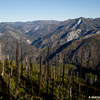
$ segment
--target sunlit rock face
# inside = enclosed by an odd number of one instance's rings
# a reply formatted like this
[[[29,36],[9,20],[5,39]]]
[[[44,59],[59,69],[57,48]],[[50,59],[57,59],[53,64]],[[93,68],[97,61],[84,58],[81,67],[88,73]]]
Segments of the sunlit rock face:
[[[77,29],[79,30],[75,30],[71,32],[67,35],[67,41],[71,41],[71,40],[79,38],[79,37],[81,33],[81,29]]]
[[[31,41],[29,40],[26,41],[28,42],[26,43],[31,44]]]

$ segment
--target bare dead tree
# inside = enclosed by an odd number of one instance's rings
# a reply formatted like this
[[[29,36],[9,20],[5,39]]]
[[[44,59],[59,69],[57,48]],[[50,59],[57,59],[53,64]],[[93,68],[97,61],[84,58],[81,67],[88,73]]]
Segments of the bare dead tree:
[[[56,80],[57,76],[57,55],[55,55],[55,70],[54,77]]]
[[[26,67],[26,74],[28,70],[28,61],[27,57],[25,57],[25,61]]]
[[[12,61],[10,62],[11,70],[11,74],[10,72],[11,78],[13,74],[13,70]]]
[[[47,63],[45,62],[44,74],[44,78],[46,81],[47,77]]]
[[[52,79],[52,90],[51,88],[52,92],[51,90],[52,96],[52,100],[54,99],[54,79]]]
[[[47,57],[47,85],[46,90],[47,88],[47,94],[48,92],[48,88],[50,77],[50,69],[49,66],[50,68],[49,63],[50,63],[49,60],[49,56],[50,50],[48,49],[50,49],[48,45]]]
[[[21,78],[23,75],[23,57],[22,56],[23,56],[22,52],[23,54],[22,48],[22,44],[21,42]]]
[[[4,76],[4,62],[3,60],[2,67],[2,71],[1,75]]]
[[[39,80],[39,94],[40,96],[40,92],[42,81],[42,56],[40,56],[40,67]]]
[[[63,55],[63,69],[62,78],[62,82],[64,86],[64,82],[65,70],[65,55]]]
[[[10,74],[9,72],[8,79],[8,94],[10,94]]]
[[[47,56],[48,57],[47,60],[47,67],[48,79],[52,78],[51,77],[51,73],[50,66],[49,54],[50,56],[50,47],[48,47],[48,51]]]
[[[81,100],[80,95],[81,97],[81,82],[82,72],[82,68],[81,68],[83,64],[83,58],[82,60],[83,54],[83,52],[81,52],[81,58],[80,59],[81,61],[79,65],[80,70],[79,83],[79,94],[78,99]]]
[[[19,44],[17,40],[16,47],[16,60],[17,72],[17,89],[19,87],[20,79],[19,66],[19,60],[18,62],[19,58]]]
[[[81,94],[81,90],[80,81],[79,83],[79,93],[78,100],[81,100],[80,96]]]
[[[32,78],[32,58],[30,58],[30,76],[29,74],[30,77],[30,81]]]
[[[70,100],[72,100],[72,89],[71,86],[69,91],[71,92],[69,92],[70,98]]]

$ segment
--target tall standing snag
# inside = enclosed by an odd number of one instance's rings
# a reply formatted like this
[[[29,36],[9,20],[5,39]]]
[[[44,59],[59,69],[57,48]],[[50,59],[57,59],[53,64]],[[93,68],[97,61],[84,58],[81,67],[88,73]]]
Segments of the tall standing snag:
[[[17,72],[17,89],[19,87],[20,79],[19,66],[19,60],[18,62],[19,58],[19,44],[17,40],[16,51],[16,60]]]
[[[47,85],[46,90],[47,88],[47,94],[48,92],[48,88],[50,76],[50,72],[49,63],[49,54],[50,50],[49,52],[49,47],[48,45],[47,57]]]
[[[21,78],[23,75],[23,62],[22,59],[23,61],[22,55],[23,51],[22,50],[22,42],[21,44]]]
[[[10,74],[12,78],[13,75],[13,69],[12,62],[13,64],[12,60],[10,63],[11,69],[11,73]]]
[[[46,81],[47,77],[47,63],[45,62],[44,74],[44,78]]]
[[[4,60],[2,66],[2,71],[1,75],[4,76]]]
[[[29,75],[30,73],[29,77],[30,75],[30,80],[32,80],[32,58],[30,58],[30,72]]]
[[[54,78],[57,79],[57,55],[55,55],[55,69]]]
[[[9,72],[8,79],[8,94],[10,94],[10,74]]]
[[[63,70],[62,81],[62,82],[64,86],[64,82],[65,70],[65,54],[63,57]]]
[[[42,56],[40,56],[40,67],[39,80],[39,94],[40,96],[40,92],[42,81]]]
[[[28,61],[27,57],[25,57],[25,61],[26,67],[26,74],[28,70]]]

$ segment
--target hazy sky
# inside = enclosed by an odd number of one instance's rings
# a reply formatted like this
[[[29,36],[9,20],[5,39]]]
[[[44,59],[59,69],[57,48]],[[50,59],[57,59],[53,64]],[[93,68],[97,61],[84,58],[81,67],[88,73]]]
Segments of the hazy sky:
[[[13,21],[26,21],[43,20],[66,20],[70,18],[85,17],[92,17],[90,18],[100,17],[100,0],[0,0],[0,22]]]

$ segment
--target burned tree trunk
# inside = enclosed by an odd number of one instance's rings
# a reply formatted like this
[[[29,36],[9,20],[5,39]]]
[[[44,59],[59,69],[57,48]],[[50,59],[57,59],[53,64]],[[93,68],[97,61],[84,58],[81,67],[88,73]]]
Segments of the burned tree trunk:
[[[47,63],[45,62],[44,74],[44,78],[46,81],[47,77]]]
[[[1,75],[4,76],[4,60],[2,66],[2,71]]]
[[[69,92],[70,100],[72,100],[72,90],[71,86]]]
[[[79,100],[81,100],[80,95],[81,97],[81,82],[82,72],[82,68],[81,68],[83,64],[83,58],[82,60],[83,56],[83,52],[81,52],[81,56],[80,60],[81,60],[80,64],[77,66],[80,68],[80,72],[79,81]]]
[[[63,69],[62,78],[62,82],[64,86],[64,82],[65,70],[65,54],[63,57]]]
[[[30,74],[29,72],[30,76],[29,74],[30,77],[30,81],[32,78],[32,58],[30,58]]]
[[[8,94],[10,94],[10,74],[9,72],[8,81]]]
[[[26,69],[26,74],[28,70],[28,65],[27,56],[25,59]]]
[[[50,73],[50,63],[49,58],[50,52],[50,48],[48,47],[47,60],[47,76],[49,80],[51,76]]]
[[[81,94],[81,87],[79,82],[79,95],[78,100],[81,100],[80,96]]]
[[[54,79],[57,79],[57,54],[55,57],[55,68]]]
[[[48,46],[47,58],[47,85],[46,90],[47,88],[47,94],[48,92],[48,88],[50,77],[50,70],[49,66],[50,68],[49,63],[49,51],[50,53],[49,48]]]
[[[40,92],[42,81],[42,56],[40,56],[40,67],[39,80],[39,94],[40,96]]]
[[[52,100],[54,99],[54,79],[52,79],[52,90],[51,88],[52,92],[51,90],[52,95],[51,93],[52,97]]]
[[[21,77],[23,77],[23,63],[21,63]]]
[[[10,72],[11,78],[13,74],[13,70],[12,61],[10,62],[11,70],[11,74]]]
[[[21,78],[23,75],[23,64],[22,53],[23,53],[22,48],[22,44],[21,46]]]
[[[17,73],[17,89],[19,87],[20,79],[19,66],[19,60],[18,62],[19,58],[19,44],[17,40],[16,52],[16,61]]]

